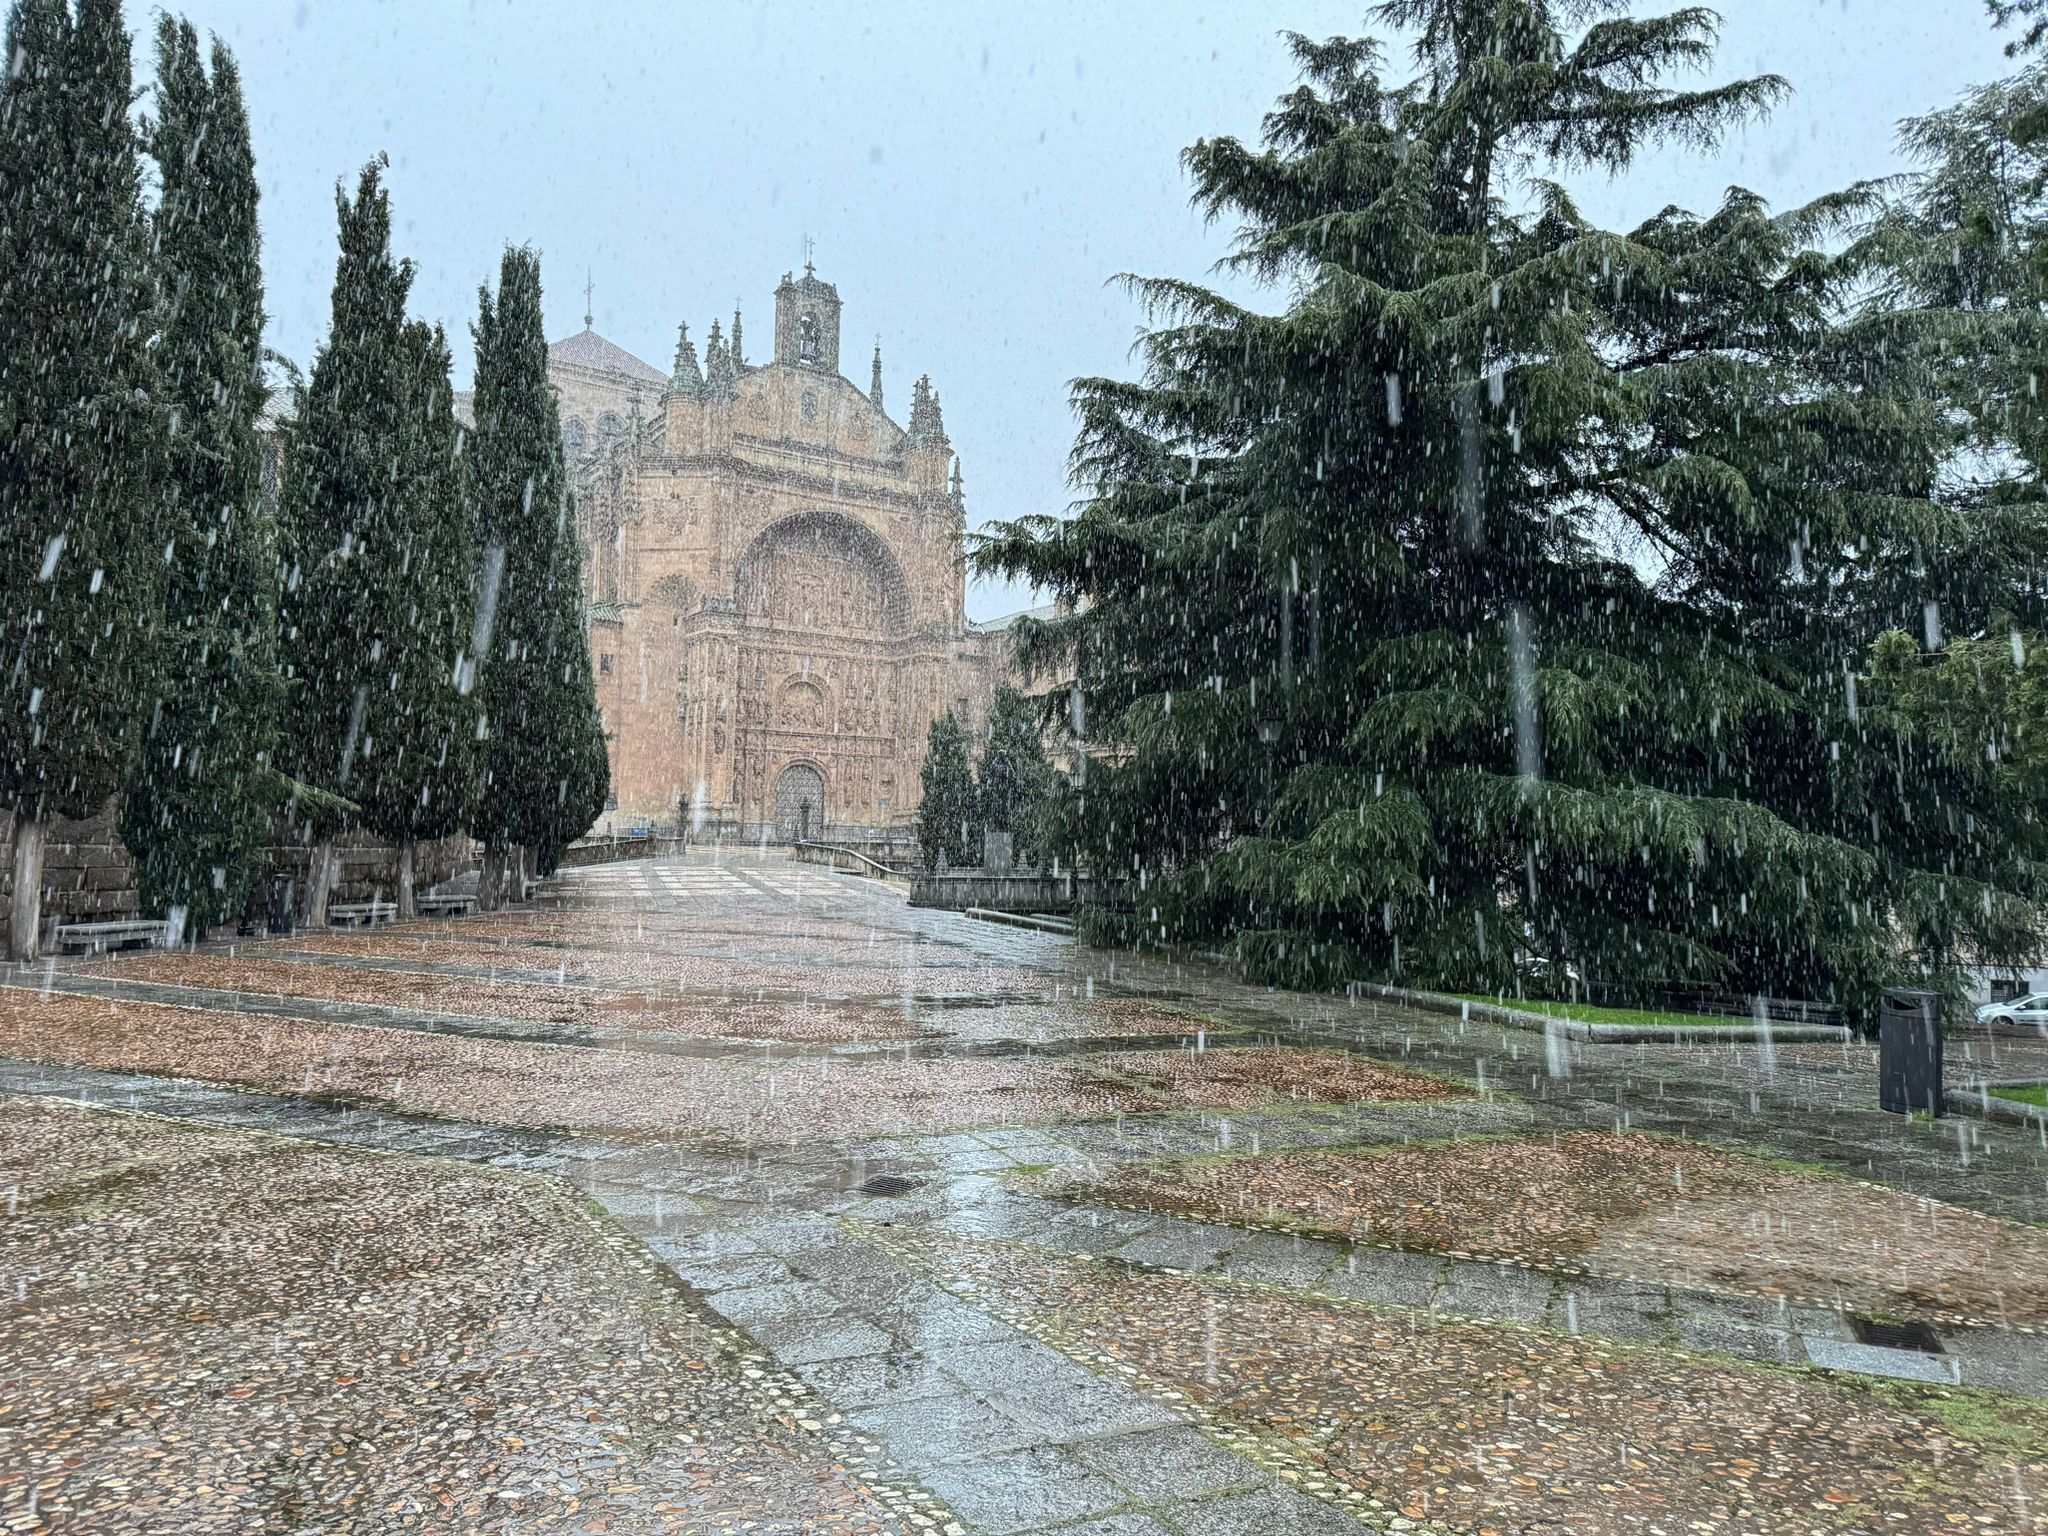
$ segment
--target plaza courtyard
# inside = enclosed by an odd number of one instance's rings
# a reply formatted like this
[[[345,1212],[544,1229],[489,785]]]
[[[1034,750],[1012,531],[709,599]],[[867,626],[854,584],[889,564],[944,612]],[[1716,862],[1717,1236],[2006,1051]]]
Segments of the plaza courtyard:
[[[1876,1110],[1874,1052],[1862,1043],[1603,1044],[1544,1037],[1366,999],[1267,992],[1207,965],[1091,951],[1064,937],[906,907],[901,892],[748,848],[567,871],[513,912],[12,969],[0,994],[0,1530],[88,1532],[906,1532],[1262,1536],[1382,1529],[1553,1536],[2048,1531],[2048,1152],[2038,1131],[1971,1118],[1911,1122]],[[1954,1039],[1949,1077],[2048,1075],[2038,1043]]]

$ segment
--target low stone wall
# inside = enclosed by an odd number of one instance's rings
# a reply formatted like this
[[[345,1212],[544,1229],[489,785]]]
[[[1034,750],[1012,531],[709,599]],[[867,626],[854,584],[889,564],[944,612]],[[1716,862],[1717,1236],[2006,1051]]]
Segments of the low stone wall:
[[[915,873],[919,858],[916,842],[897,839],[856,839],[829,837],[819,840],[831,845],[849,849],[906,877]],[[803,845],[799,844],[799,857]]]
[[[1575,1040],[1611,1043],[1710,1043],[1767,1037],[1776,1042],[1839,1042],[1851,1039],[1851,1031],[1840,1025],[1776,1023],[1760,1026],[1752,1020],[1735,1020],[1725,1026],[1659,1026],[1602,1022],[1591,1023],[1520,1009],[1376,983],[1354,981],[1347,990],[1355,997],[1376,997],[1420,1009],[1536,1033],[1555,1034]]]
[[[83,821],[59,820],[52,824],[45,840],[43,917],[46,928],[61,923],[134,919],[142,916],[134,861],[119,837],[113,804],[99,814]],[[349,833],[339,840],[340,870],[331,899],[340,903],[392,898],[396,887],[396,849],[364,833]],[[415,853],[416,888],[422,892],[477,864],[476,845],[466,835],[420,844]],[[281,842],[263,851],[261,870],[252,888],[249,912],[262,915],[270,880],[278,874],[292,877],[302,892],[312,860],[309,845]],[[12,910],[12,817],[0,816],[0,934],[4,932]]]
[[[98,815],[82,821],[60,820],[52,823],[46,835],[43,870],[45,922],[116,921],[140,917],[135,865],[119,838],[112,803]],[[4,955],[4,934],[12,909],[12,877],[13,817],[0,815],[0,955]]]
[[[791,846],[791,855],[794,860],[892,884],[908,885],[912,877],[910,871],[896,868],[876,860],[857,848],[814,842],[799,842]]]
[[[965,912],[970,907],[996,911],[1030,913],[1063,912],[1088,899],[1091,887],[1090,878],[1022,873],[999,875],[978,871],[951,871],[919,874],[912,880],[909,905]]]
[[[330,902],[343,903],[394,899],[397,883],[397,849],[366,833],[352,832],[336,840],[339,866]],[[415,846],[415,889],[422,893],[479,864],[478,844],[464,834]],[[260,914],[264,909],[264,895],[273,876],[291,876],[302,894],[312,865],[310,844],[275,845],[265,850],[263,872],[251,897],[251,911]]]
[[[574,843],[564,853],[560,863],[562,868],[581,867],[630,859],[670,857],[682,853],[687,846],[687,838],[673,834],[650,834],[642,837],[591,838]]]
[[[1943,1096],[1946,1111],[2002,1123],[2023,1126],[2048,1137],[2048,1109],[2021,1101],[2002,1097],[1992,1091],[1996,1086],[2038,1087],[2038,1080],[2022,1079],[2006,1083],[1976,1082],[1946,1089]]]

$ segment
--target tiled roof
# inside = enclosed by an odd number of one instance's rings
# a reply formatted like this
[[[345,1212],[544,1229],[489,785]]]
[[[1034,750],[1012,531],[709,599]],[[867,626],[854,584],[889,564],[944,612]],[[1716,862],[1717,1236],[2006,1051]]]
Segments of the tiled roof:
[[[986,633],[1007,631],[1017,620],[1026,618],[1043,621],[1050,621],[1060,616],[1058,603],[1050,603],[984,621],[968,621],[967,627],[970,632]]]
[[[549,346],[549,361],[616,374],[647,383],[666,383],[668,375],[597,334],[594,330],[586,329]]]

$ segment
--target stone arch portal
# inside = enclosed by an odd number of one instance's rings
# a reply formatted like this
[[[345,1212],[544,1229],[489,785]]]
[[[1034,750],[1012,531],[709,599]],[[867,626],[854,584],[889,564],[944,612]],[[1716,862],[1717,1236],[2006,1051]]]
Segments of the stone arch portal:
[[[822,837],[825,826],[825,783],[821,771],[812,764],[799,762],[786,767],[775,783],[773,810],[773,836],[779,842],[794,842],[806,835],[814,839]]]
[[[734,596],[742,620],[786,631],[823,632],[876,639],[903,635],[910,625],[910,600],[903,567],[888,543],[873,530],[841,514],[811,512],[785,517],[765,529],[749,543],[739,563]]]

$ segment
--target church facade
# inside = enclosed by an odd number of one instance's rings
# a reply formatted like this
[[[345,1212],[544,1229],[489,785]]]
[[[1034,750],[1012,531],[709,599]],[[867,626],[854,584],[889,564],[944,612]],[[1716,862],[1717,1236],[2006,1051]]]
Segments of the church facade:
[[[930,721],[949,708],[977,731],[1010,664],[1003,624],[973,625],[964,618],[963,481],[935,391],[920,377],[903,426],[885,411],[879,346],[865,391],[840,374],[841,299],[809,266],[777,287],[772,354],[749,361],[739,313],[726,334],[713,322],[701,360],[685,325],[667,374],[586,329],[550,347],[588,587],[590,649],[606,726],[618,820],[668,821],[682,814],[701,829],[748,837],[867,837],[903,831],[915,817]]]

